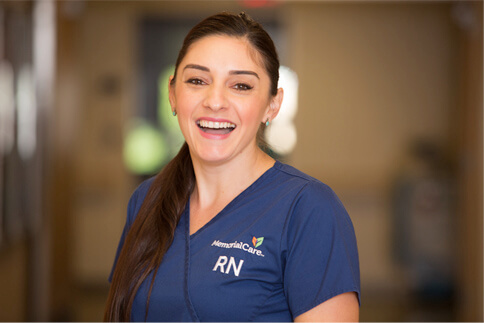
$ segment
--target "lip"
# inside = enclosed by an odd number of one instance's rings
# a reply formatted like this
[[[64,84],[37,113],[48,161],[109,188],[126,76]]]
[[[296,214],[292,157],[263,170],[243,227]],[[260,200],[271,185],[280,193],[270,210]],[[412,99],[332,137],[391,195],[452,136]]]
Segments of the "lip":
[[[196,122],[198,122],[202,120],[217,122],[227,122],[235,124],[235,123],[227,119],[216,118],[206,117],[202,117],[196,120]]]
[[[235,124],[235,123],[227,119],[217,118],[206,117],[202,117],[202,118],[197,119],[195,123],[198,129],[198,130],[202,137],[213,140],[222,140],[228,138],[233,131],[228,132],[230,133],[224,134],[210,134],[205,132],[198,126],[198,122],[202,120],[206,121],[221,122],[226,122]],[[236,129],[235,127],[234,130]]]

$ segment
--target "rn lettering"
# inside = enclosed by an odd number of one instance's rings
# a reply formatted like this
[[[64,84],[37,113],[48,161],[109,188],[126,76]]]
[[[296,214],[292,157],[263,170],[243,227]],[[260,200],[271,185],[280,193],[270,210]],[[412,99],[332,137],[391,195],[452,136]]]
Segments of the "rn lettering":
[[[232,268],[235,276],[239,276],[244,260],[240,260],[238,266],[236,266],[236,263],[234,257],[230,257],[230,259],[229,260],[227,256],[220,256],[217,261],[212,271],[217,271],[218,267],[220,271],[221,272],[225,274],[229,274],[231,270]],[[225,270],[225,268],[226,264],[227,266]]]

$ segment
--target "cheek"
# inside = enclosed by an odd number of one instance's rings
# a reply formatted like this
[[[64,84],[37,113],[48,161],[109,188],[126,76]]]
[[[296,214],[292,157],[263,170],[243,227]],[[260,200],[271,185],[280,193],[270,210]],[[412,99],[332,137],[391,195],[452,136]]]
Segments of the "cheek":
[[[178,121],[180,128],[185,136],[187,135],[186,130],[187,132],[188,126],[191,122],[191,118],[193,110],[194,105],[192,100],[186,95],[182,94],[177,96],[177,101],[176,99],[177,107],[176,105],[177,115]]]
[[[244,119],[252,122],[258,127],[263,118],[265,113],[265,109],[266,105],[259,100],[253,100],[244,106],[247,108],[243,109],[242,110],[242,114]]]
[[[199,104],[200,98],[186,91],[184,92],[180,91],[177,96],[177,113],[179,116],[179,118],[186,119],[190,118],[192,114],[195,109]]]

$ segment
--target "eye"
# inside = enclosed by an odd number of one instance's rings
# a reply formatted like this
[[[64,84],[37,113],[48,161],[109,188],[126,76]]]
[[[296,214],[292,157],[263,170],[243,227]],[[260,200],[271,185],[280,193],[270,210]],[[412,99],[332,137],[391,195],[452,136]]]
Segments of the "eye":
[[[243,83],[237,83],[236,85],[235,83],[234,89],[241,91],[247,91],[252,89],[253,87],[247,84]]]
[[[195,85],[202,85],[206,84],[205,82],[200,79],[196,78],[191,78],[186,81],[186,83],[187,83]]]

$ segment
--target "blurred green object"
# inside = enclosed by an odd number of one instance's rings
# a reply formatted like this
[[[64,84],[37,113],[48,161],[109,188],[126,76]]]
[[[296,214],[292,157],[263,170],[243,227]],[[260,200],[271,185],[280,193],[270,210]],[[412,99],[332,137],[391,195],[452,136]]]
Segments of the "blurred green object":
[[[128,169],[134,173],[141,175],[153,174],[159,171],[169,157],[169,149],[163,135],[160,130],[141,119],[136,119],[130,128],[125,138],[124,149],[123,153],[125,162]]]
[[[127,167],[131,172],[140,175],[150,175],[158,172],[169,160],[175,156],[184,142],[184,138],[178,124],[178,119],[172,115],[168,89],[169,83],[169,78],[174,72],[174,66],[170,65],[161,71],[158,81],[158,99],[157,112],[158,116],[156,121],[157,125],[150,124],[147,120],[140,118],[134,119],[125,136],[124,149],[124,160]]]

